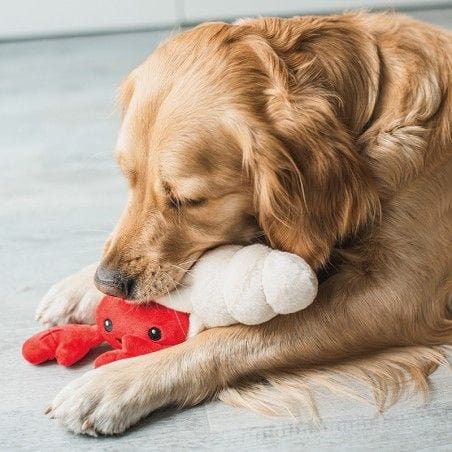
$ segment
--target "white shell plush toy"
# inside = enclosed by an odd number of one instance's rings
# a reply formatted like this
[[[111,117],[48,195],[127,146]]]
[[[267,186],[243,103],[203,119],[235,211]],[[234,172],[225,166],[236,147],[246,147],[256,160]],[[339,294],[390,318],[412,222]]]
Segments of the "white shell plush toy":
[[[256,244],[248,246],[230,245],[219,247],[205,253],[184,278],[182,286],[163,297],[156,299],[158,303],[177,310],[190,313],[190,337],[207,328],[241,323],[249,325],[259,324],[267,321],[279,314],[288,314],[304,309],[314,301],[318,287],[316,275],[309,265],[297,255],[272,249],[262,244]]]

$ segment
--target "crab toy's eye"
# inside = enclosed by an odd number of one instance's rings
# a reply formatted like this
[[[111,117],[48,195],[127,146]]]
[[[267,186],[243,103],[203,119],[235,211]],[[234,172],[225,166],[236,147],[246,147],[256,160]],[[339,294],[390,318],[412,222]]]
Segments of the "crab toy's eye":
[[[103,323],[104,324],[104,328],[107,332],[111,332],[113,328],[113,324],[111,320],[109,319],[105,319]]]
[[[156,327],[153,327],[148,330],[148,336],[149,336],[151,340],[156,341],[160,340],[161,336],[161,331],[160,329]]]

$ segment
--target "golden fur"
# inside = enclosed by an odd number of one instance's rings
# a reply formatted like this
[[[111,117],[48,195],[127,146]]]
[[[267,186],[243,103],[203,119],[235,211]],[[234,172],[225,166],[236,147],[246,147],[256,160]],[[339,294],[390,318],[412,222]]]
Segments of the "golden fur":
[[[174,348],[113,364],[89,373],[64,389],[52,404],[51,413],[72,431],[95,434],[121,432],[154,409],[167,404],[192,405],[218,395],[230,403],[282,414],[315,382],[337,387],[332,371],[364,376],[378,389],[380,405],[391,384],[401,385],[405,372],[423,388],[426,376],[442,359],[440,346],[451,342],[450,298],[452,289],[452,187],[452,36],[447,32],[396,14],[348,14],[328,17],[264,18],[234,24],[208,23],[175,36],[158,48],[124,83],[120,97],[124,118],[118,141],[118,161],[130,183],[130,198],[124,214],[106,245],[102,264],[135,279],[133,297],[140,303],[176,287],[187,270],[204,250],[225,243],[248,243],[258,239],[306,258],[316,270],[329,273],[314,304],[297,314],[278,317],[262,325],[250,327],[240,325],[209,330]],[[41,309],[41,320],[50,319],[46,310]]]

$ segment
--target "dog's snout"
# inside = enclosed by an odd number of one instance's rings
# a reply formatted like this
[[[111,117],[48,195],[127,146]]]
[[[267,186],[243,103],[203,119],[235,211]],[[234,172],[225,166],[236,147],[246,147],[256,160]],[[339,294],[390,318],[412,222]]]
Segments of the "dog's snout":
[[[94,279],[96,287],[102,292],[108,295],[128,299],[126,298],[131,298],[134,284],[134,279],[123,275],[118,271],[109,269],[100,265],[96,271]]]

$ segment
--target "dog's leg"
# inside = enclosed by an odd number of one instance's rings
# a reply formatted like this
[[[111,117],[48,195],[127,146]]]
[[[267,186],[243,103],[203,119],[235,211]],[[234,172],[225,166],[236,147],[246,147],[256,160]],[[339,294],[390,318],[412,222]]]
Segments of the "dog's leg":
[[[102,433],[109,434],[122,432],[152,411],[166,405],[190,406],[214,396],[223,389],[251,377],[255,379],[266,372],[276,372],[280,369],[288,369],[316,363],[330,362],[389,346],[411,344],[418,328],[430,328],[437,333],[422,332],[426,340],[441,343],[446,338],[436,335],[443,327],[440,309],[434,306],[425,311],[426,317],[421,323],[418,308],[424,303],[417,292],[420,285],[412,282],[394,291],[394,280],[387,281],[387,285],[372,286],[372,281],[346,278],[342,275],[336,275],[321,286],[318,300],[306,310],[290,316],[280,316],[265,324],[252,327],[238,325],[208,330],[182,344],[154,353],[113,363],[90,372],[66,386],[55,399],[49,409],[52,416],[71,431],[90,434]],[[426,287],[426,293],[431,300],[431,287]]]
[[[102,293],[98,291],[94,284],[93,278],[97,267],[97,262],[84,268],[78,272],[64,279],[50,288],[39,304],[36,313],[36,320],[47,326],[53,326],[58,324],[71,323],[95,323],[95,308],[102,297]]]

